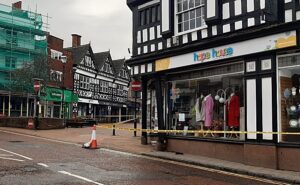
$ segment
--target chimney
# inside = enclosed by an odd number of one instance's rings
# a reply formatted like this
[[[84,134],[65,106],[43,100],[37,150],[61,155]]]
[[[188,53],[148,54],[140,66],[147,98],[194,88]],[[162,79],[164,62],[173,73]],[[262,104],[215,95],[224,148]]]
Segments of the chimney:
[[[12,7],[16,9],[20,9],[21,11],[22,7],[22,1],[19,1],[14,3],[13,2]]]
[[[72,34],[72,46],[73,48],[77,47],[81,45],[81,36],[77,34]]]

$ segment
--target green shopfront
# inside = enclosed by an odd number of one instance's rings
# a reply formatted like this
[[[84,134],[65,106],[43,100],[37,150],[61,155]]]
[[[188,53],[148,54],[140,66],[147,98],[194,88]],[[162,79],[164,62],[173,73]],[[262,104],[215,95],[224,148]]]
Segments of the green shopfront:
[[[74,104],[76,107],[76,105],[78,101],[78,95],[74,94],[73,91],[60,89],[58,88],[51,87],[47,87],[42,90],[41,97],[41,105],[40,113],[43,117],[54,118],[63,118],[63,117],[67,118],[67,119],[72,117],[72,115],[76,114],[76,108],[74,108]]]

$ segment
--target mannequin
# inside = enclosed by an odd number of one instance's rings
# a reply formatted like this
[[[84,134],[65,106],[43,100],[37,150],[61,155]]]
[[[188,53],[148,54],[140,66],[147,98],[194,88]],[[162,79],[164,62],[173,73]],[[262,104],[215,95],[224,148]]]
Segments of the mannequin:
[[[204,95],[201,93],[199,97],[196,100],[195,108],[196,114],[196,125],[198,125],[198,128],[196,129],[199,129],[199,125],[200,125],[200,129],[203,130],[203,123],[205,118],[204,111],[203,106],[204,108],[204,103],[203,98],[204,100]],[[196,135],[195,133],[195,136],[199,136],[198,132]]]
[[[228,100],[227,105],[228,118],[228,122],[227,122],[229,127],[231,131],[236,131],[234,130],[240,126],[240,100],[239,96],[235,93],[231,93],[231,94]],[[236,137],[238,137],[238,134],[235,134]],[[232,137],[232,134],[229,136]]]
[[[208,94],[204,99],[204,108],[203,106],[205,118],[204,122],[204,126],[207,130],[211,130],[213,119],[213,114],[214,102],[212,97],[211,94]],[[210,134],[213,136],[215,136],[212,133]],[[205,134],[204,136],[206,136]]]
[[[195,108],[196,112],[196,122],[199,122],[204,121],[204,117],[203,104],[203,99],[204,97],[202,93],[196,100]]]

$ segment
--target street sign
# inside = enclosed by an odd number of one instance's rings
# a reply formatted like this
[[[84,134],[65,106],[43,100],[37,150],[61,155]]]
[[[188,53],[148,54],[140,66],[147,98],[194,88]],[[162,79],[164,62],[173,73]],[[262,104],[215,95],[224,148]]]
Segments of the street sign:
[[[40,86],[41,86],[39,81],[34,81],[34,90],[36,93],[40,90]]]
[[[134,81],[131,83],[131,87],[132,91],[136,91],[134,92],[139,91],[143,88],[142,87],[141,82],[139,81]]]

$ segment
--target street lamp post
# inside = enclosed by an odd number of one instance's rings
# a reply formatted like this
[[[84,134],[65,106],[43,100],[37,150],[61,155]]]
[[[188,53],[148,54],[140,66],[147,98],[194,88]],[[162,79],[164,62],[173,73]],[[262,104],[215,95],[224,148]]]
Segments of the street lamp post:
[[[35,129],[38,129],[39,125],[39,114],[40,102],[39,104],[40,100],[40,95],[41,81],[44,81],[41,79],[35,78],[33,79],[34,81],[34,91],[36,92],[35,105],[35,114],[34,112],[35,116],[34,114],[35,118]]]
[[[65,56],[61,56],[61,60],[63,68],[62,81],[62,98],[61,102],[62,106],[63,122],[64,127],[66,125],[65,120],[65,102],[64,98],[65,100],[64,93],[65,86],[64,82],[65,78],[64,79],[65,73],[65,65],[67,61],[67,57]]]
[[[113,105],[113,91],[116,87],[116,83],[115,85],[112,81],[111,86],[111,102],[112,104],[110,105]],[[115,130],[115,124],[113,124],[113,136],[115,136],[116,135]],[[110,114],[111,118],[110,116],[110,122],[112,122],[112,118],[113,114],[112,116],[112,111],[110,108]]]

